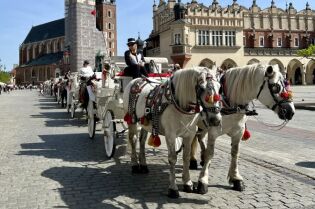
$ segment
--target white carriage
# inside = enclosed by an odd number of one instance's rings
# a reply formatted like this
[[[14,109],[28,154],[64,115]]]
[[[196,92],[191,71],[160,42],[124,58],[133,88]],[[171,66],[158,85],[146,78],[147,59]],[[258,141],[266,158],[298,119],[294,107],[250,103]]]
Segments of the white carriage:
[[[90,98],[88,106],[88,130],[89,136],[92,140],[95,136],[96,124],[96,117],[102,122],[102,127],[104,135],[104,139],[105,151],[107,157],[110,158],[113,156],[116,148],[115,140],[120,134],[124,133],[127,129],[123,119],[124,118],[123,101],[122,96],[125,88],[132,78],[123,75],[119,66],[114,63],[111,63],[111,70],[106,75],[106,80],[104,80],[104,75],[103,78],[102,83],[98,82],[94,84],[98,87],[95,89],[96,109],[93,105],[93,101]],[[165,76],[170,76],[168,62],[167,58],[152,58],[146,57],[145,59],[153,74],[157,80],[165,79]],[[118,131],[117,126],[119,123],[122,127],[122,131]],[[97,77],[101,77],[102,75],[98,73]],[[162,72],[164,77],[160,76]]]

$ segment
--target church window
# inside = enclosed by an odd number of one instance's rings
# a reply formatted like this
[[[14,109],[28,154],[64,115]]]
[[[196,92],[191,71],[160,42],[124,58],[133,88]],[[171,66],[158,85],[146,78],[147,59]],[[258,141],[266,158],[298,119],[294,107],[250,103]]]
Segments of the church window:
[[[294,45],[295,47],[299,47],[299,39],[298,38],[294,38]]]
[[[107,13],[108,17],[111,17],[111,12],[110,9]]]

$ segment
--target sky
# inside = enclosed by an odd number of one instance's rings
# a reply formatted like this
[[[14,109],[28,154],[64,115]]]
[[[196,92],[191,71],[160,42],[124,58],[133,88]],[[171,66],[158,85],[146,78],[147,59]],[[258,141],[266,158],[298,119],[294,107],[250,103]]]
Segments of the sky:
[[[0,64],[6,66],[6,70],[9,71],[13,68],[13,64],[19,64],[19,47],[33,26],[39,25],[48,22],[59,19],[64,17],[64,0],[0,0],[0,6],[1,10],[0,15]],[[153,0],[116,0],[117,18],[118,51],[118,55],[123,55],[124,51],[127,49],[126,44],[128,38],[131,37],[138,38],[138,32],[143,40],[147,38],[152,30],[152,10]],[[274,0],[277,7],[285,9],[286,3],[292,2],[294,7],[299,11],[305,8],[306,2],[309,2],[312,9],[315,9],[315,2],[312,0],[299,0],[299,1]],[[265,8],[271,6],[271,0],[257,0],[258,7]],[[237,3],[246,7],[250,7],[252,4],[252,0],[238,0]],[[218,0],[219,4],[225,7],[233,2],[232,0]],[[212,2],[212,0],[196,0],[208,7]],[[182,0],[182,3],[192,2],[190,0]],[[160,0],[156,0],[157,5]]]

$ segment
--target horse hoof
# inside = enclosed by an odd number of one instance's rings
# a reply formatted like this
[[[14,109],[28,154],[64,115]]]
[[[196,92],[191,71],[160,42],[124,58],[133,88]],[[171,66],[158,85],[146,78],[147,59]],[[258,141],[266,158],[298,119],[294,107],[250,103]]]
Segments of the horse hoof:
[[[173,199],[178,198],[179,198],[179,194],[178,190],[170,189],[168,191],[168,197]]]
[[[243,181],[241,180],[236,180],[232,181],[233,185],[233,190],[242,192],[243,191],[245,190],[245,185]]]
[[[203,168],[204,164],[204,161],[200,161],[200,164]]]
[[[140,169],[139,167],[141,173],[144,174],[148,174],[149,172],[148,166],[146,165],[140,165]]]
[[[183,191],[187,193],[193,193],[194,191],[193,186],[188,185],[184,185],[183,187]]]
[[[139,165],[133,165],[132,168],[132,174],[137,174],[141,173]]]
[[[198,169],[198,165],[197,160],[190,160],[190,164],[189,169],[192,170],[197,170]]]
[[[203,183],[199,181],[198,184],[196,193],[197,192],[199,194],[206,194],[208,191],[208,185]]]

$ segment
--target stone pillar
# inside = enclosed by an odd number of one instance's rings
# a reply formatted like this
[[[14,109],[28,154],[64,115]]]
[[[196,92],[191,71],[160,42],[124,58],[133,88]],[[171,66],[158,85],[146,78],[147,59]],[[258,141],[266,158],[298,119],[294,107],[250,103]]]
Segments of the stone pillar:
[[[307,85],[306,80],[306,66],[304,63],[302,66],[302,85]]]

